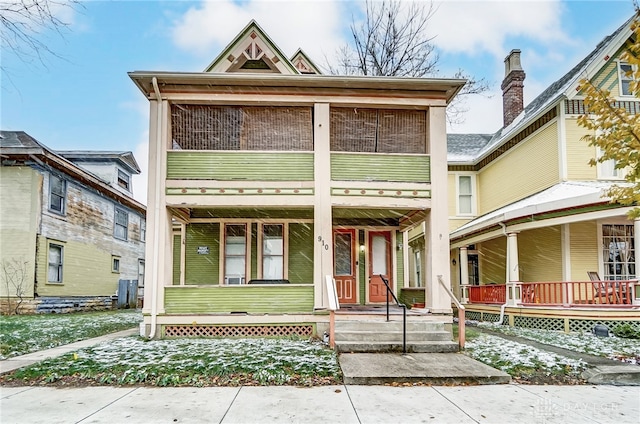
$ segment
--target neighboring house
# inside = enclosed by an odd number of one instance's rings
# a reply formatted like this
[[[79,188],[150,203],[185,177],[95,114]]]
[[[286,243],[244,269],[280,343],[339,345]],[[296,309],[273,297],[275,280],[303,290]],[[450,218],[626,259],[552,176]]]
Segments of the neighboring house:
[[[612,323],[616,320],[635,320],[636,326],[640,317],[639,287],[637,282],[640,257],[636,251],[640,234],[640,220],[630,221],[626,215],[630,208],[611,203],[602,193],[614,184],[623,183],[623,170],[615,170],[613,160],[591,167],[588,160],[598,157],[598,150],[580,139],[588,132],[577,124],[577,117],[585,111],[579,80],[588,76],[598,87],[612,91],[619,106],[631,111],[640,111],[640,101],[630,94],[624,70],[629,65],[619,60],[625,44],[632,36],[631,19],[604,40],[582,61],[523,108],[522,93],[525,74],[520,62],[520,51],[513,50],[505,60],[505,78],[503,82],[504,127],[494,134],[448,134],[449,203],[452,281],[467,306],[467,317],[494,321],[500,319],[500,305],[507,304],[504,320],[516,325],[572,330],[589,330],[595,318]],[[423,252],[420,230],[411,234],[410,244],[413,255]],[[594,280],[614,280],[618,282],[591,282],[588,272]]]
[[[300,50],[289,60],[253,20],[202,73],[134,72],[128,74],[150,103],[150,154],[147,280],[144,313],[145,334],[153,336],[198,335],[322,334],[329,321],[326,276],[335,278],[340,305],[380,306],[388,299],[380,274],[385,275],[397,296],[426,302],[427,319],[447,324],[452,322],[451,299],[437,279],[449,286],[449,261],[445,112],[447,105],[465,82],[461,80],[326,76],[318,74],[318,69]],[[408,282],[407,241],[408,230],[423,223],[430,229],[422,238],[430,253],[422,258],[427,284],[415,291],[404,291]]]
[[[0,131],[0,258],[2,262],[0,294],[4,311],[9,300],[14,307],[22,296],[21,312],[46,312],[110,308],[120,280],[138,281],[141,287],[144,274],[145,225],[145,206],[132,198],[131,176],[141,172],[131,152],[53,151],[24,132],[18,131]]]

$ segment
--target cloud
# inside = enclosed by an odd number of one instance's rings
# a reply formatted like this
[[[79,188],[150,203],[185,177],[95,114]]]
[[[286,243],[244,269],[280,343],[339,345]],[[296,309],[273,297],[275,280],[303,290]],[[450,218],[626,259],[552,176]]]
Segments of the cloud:
[[[435,3],[437,10],[429,24],[432,32],[435,36],[434,43],[441,49],[447,52],[473,54],[488,52],[498,57],[505,56],[510,49],[505,46],[505,40],[509,37],[523,37],[549,45],[555,43],[569,43],[570,39],[563,30],[562,20],[563,4],[558,0],[534,1],[470,1],[440,0]]]
[[[219,1],[204,1],[198,5],[190,8],[186,13],[174,21],[171,31],[173,41],[180,48],[213,60],[241,29],[245,27],[254,18],[264,30],[289,58],[298,48],[302,48],[318,65],[324,64],[324,57],[331,57],[339,46],[345,42],[341,31],[348,27],[350,16],[344,13],[345,4],[338,1],[266,1],[252,0],[240,2],[223,0]]]
[[[138,138],[138,142],[134,150],[134,155],[141,169],[141,174],[133,176],[133,197],[140,202],[146,205],[147,201],[148,172],[149,170],[148,161],[149,133],[148,130],[140,134]]]

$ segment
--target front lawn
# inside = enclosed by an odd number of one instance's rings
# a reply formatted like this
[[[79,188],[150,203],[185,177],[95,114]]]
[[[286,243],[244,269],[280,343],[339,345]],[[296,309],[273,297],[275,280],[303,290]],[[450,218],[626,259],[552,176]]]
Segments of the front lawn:
[[[135,310],[118,310],[114,311],[83,313],[26,315],[0,316],[0,360],[55,347],[135,327],[143,320],[140,312]]]
[[[75,385],[109,384],[118,385],[192,386],[287,385],[317,385],[340,384],[342,377],[335,352],[318,342],[288,339],[169,339],[148,341],[137,336],[118,339],[41,362],[0,377],[3,384],[42,384]]]

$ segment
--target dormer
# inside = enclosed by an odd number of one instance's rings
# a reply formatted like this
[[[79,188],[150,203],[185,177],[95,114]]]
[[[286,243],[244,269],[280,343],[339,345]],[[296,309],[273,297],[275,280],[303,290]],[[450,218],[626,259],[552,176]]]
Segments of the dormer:
[[[302,49],[298,49],[291,59],[291,61],[300,74],[306,75],[322,74],[319,69]]]
[[[57,151],[58,154],[74,164],[97,177],[114,188],[126,194],[131,195],[133,191],[132,184],[132,175],[137,174],[141,172],[132,152],[96,151]]]
[[[253,19],[214,60],[204,71],[216,73],[257,73],[296,74],[300,73],[292,63]]]

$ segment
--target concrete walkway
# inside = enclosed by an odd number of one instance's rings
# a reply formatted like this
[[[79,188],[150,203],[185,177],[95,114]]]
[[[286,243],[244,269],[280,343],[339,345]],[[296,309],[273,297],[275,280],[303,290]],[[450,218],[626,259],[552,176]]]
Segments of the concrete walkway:
[[[132,335],[138,334],[139,330],[135,328],[133,329],[125,330],[118,332],[65,345],[49,349],[7,359],[0,361],[0,374],[33,364],[48,358],[53,358],[82,348],[96,345],[102,342]]]
[[[4,387],[0,389],[0,422],[5,423],[174,423],[416,423],[593,423],[637,424],[640,416],[640,388],[613,386],[535,386],[508,384],[484,386],[438,386],[404,387],[344,385],[307,388],[274,386],[268,387],[156,388],[141,387],[137,388],[94,387],[63,389],[36,387]]]

